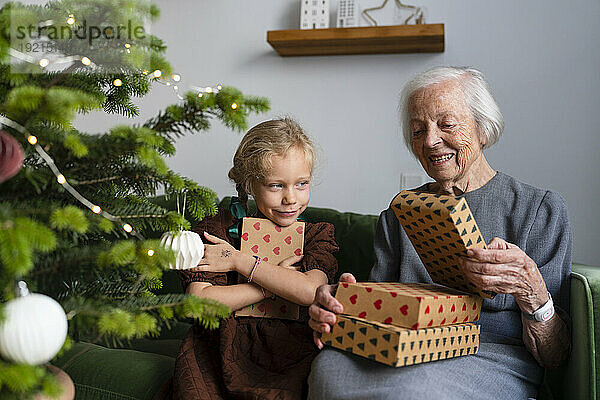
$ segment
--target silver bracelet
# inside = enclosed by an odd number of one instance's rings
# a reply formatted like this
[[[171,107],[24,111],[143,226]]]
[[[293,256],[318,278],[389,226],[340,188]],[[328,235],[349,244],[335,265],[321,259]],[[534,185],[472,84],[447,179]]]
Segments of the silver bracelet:
[[[549,292],[548,294],[549,298],[547,302],[531,314],[526,312],[522,311],[523,316],[527,319],[540,322],[544,322],[549,320],[555,315],[555,311],[552,298]]]
[[[253,277],[256,270],[261,261],[261,258],[257,256],[252,256],[255,258],[255,262],[251,271],[248,277],[247,283],[248,281],[248,283],[252,282]]]

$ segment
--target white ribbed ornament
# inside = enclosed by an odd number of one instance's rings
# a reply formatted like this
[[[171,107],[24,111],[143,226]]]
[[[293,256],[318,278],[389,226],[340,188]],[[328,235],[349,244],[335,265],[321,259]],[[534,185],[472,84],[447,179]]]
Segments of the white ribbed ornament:
[[[160,241],[165,247],[170,248],[176,253],[176,261],[175,265],[170,265],[171,269],[183,270],[196,267],[204,254],[204,245],[200,237],[197,233],[189,231],[180,231],[176,232],[167,232],[162,235]]]
[[[21,288],[23,295],[7,302],[5,306],[5,319],[0,325],[0,353],[4,358],[17,363],[36,365],[45,363],[53,358],[61,348],[67,335],[67,319],[64,311],[60,304],[48,296],[36,293],[28,294],[25,283]]]

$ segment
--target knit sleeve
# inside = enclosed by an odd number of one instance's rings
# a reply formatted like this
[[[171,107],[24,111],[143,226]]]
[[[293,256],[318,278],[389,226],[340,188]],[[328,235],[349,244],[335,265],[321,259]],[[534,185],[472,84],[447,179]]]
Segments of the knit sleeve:
[[[334,226],[329,223],[322,222],[320,223],[306,223],[306,229],[304,251],[304,256],[300,264],[300,271],[305,272],[314,269],[318,269],[322,271],[327,275],[329,284],[333,282],[338,266],[334,254],[340,249],[335,240],[335,233]]]
[[[536,263],[556,306],[562,310],[561,317],[569,312],[569,277],[571,269],[572,235],[568,216],[566,203],[562,197],[555,192],[547,191],[537,210],[535,219],[528,236],[526,252]]]
[[[227,228],[233,223],[231,213],[227,210],[221,210],[214,216],[203,219],[199,224],[191,229],[200,235],[202,241],[206,243],[204,236],[204,232],[208,232],[212,235],[228,241],[230,241],[227,235]],[[188,270],[181,271],[177,271],[184,291],[186,291],[191,282],[205,282],[214,285],[227,285],[227,273],[200,272],[196,272]]]
[[[369,280],[371,281],[390,282],[396,282],[400,280],[400,251],[401,245],[400,237],[402,229],[392,209],[389,208],[381,213],[377,223],[374,241],[374,247],[375,263],[371,270]]]

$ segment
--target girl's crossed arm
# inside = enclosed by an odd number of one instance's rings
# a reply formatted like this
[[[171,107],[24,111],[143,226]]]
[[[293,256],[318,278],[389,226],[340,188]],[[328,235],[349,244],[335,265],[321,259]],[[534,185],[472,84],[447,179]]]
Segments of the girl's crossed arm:
[[[240,284],[225,286],[213,286],[212,284],[204,282],[191,282],[187,288],[186,293],[195,295],[199,297],[210,298],[218,301],[229,306],[231,310],[235,311],[251,304],[257,303],[271,293],[261,291],[260,287],[251,283]],[[192,269],[197,271],[199,269]]]
[[[265,295],[272,293],[300,305],[310,305],[313,301],[316,290],[319,286],[327,283],[327,276],[323,271],[316,269],[305,272],[300,272],[290,268],[284,268],[300,261],[303,256],[293,256],[283,261],[278,265],[262,261],[255,267],[256,259],[252,256],[240,252],[224,240],[211,235],[205,232],[206,239],[214,244],[205,244],[205,254],[198,267],[191,270],[195,271],[210,272],[222,272],[235,271],[247,277],[254,271],[252,275],[252,283],[241,284],[228,286],[210,286],[194,281],[188,288],[188,293],[192,293],[202,297],[209,297],[220,301],[228,305],[234,310],[259,301],[264,297],[261,288],[266,289]]]

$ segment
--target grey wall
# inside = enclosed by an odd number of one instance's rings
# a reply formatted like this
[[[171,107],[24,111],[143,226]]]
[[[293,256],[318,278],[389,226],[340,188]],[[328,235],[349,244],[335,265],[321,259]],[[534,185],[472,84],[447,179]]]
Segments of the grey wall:
[[[169,45],[168,58],[185,79],[180,86],[227,84],[238,87],[245,93],[267,96],[272,102],[272,113],[251,118],[251,124],[279,115],[290,115],[298,119],[322,147],[324,155],[313,192],[312,205],[364,213],[379,213],[399,190],[401,173],[421,173],[421,168],[403,147],[396,112],[398,92],[402,84],[415,73],[436,65],[473,65],[485,73],[506,119],[505,133],[499,144],[487,151],[487,157],[493,167],[540,187],[556,190],[567,199],[575,237],[575,261],[600,265],[594,251],[600,218],[596,203],[600,196],[599,167],[600,133],[598,129],[600,98],[600,3],[596,0],[553,1],[421,0],[416,4],[426,6],[428,23],[445,23],[446,47],[445,53],[422,54],[280,58],[266,42],[266,30],[295,29],[299,23],[299,0],[158,0],[163,15],[152,29]],[[235,193],[227,178],[227,172],[240,137],[216,122],[209,132],[189,136],[179,141],[177,155],[169,162],[172,168],[217,191],[220,196]],[[152,95],[141,101],[143,121],[177,99],[169,88],[157,86]],[[113,125],[116,121],[93,115],[79,121],[79,126],[92,132]],[[391,22],[394,11],[391,3],[379,16]],[[378,4],[379,0],[361,0],[363,7]],[[332,12],[338,2],[332,0]]]

